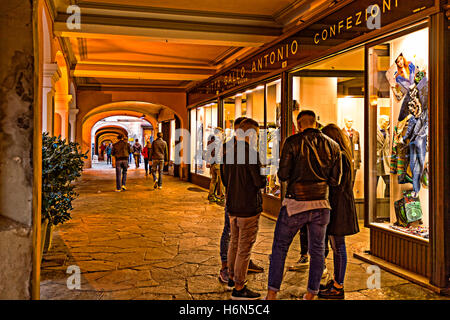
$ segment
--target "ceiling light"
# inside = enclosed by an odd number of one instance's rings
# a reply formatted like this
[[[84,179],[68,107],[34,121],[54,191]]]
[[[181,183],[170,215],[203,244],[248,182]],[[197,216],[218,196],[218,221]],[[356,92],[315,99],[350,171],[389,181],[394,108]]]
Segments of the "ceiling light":
[[[255,91],[256,90],[260,90],[264,89],[264,85],[263,85],[256,87]]]

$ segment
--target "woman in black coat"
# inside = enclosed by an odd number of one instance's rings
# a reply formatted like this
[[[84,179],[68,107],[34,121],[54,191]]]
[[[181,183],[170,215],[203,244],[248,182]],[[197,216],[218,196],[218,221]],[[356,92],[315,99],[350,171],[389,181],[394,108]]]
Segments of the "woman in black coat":
[[[351,145],[348,138],[339,127],[333,124],[329,124],[322,129],[323,133],[331,138],[339,144],[341,150],[342,160],[342,175],[340,184],[336,187],[330,187],[329,199],[331,208],[330,219],[327,229],[327,234],[330,240],[333,252],[334,270],[334,280],[330,280],[322,289],[319,293],[319,297],[330,299],[344,299],[344,281],[347,262],[347,258],[345,242],[345,236],[354,234],[359,232],[359,228],[353,191],[353,172]]]

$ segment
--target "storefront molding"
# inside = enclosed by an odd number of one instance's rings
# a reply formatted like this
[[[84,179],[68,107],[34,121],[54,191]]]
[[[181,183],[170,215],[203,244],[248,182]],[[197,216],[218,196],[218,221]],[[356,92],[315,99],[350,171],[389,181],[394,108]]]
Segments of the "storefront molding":
[[[369,264],[378,266],[382,269],[402,278],[424,287],[437,293],[443,295],[448,295],[449,293],[446,289],[440,288],[431,284],[428,278],[402,268],[397,265],[387,262],[387,261],[372,255],[368,253],[354,253],[353,256],[357,259],[361,260]]]
[[[409,271],[429,279],[431,274],[430,253],[430,246],[428,241],[420,239],[379,227],[372,225],[370,227],[370,254],[375,257],[380,258],[388,262],[396,265]]]

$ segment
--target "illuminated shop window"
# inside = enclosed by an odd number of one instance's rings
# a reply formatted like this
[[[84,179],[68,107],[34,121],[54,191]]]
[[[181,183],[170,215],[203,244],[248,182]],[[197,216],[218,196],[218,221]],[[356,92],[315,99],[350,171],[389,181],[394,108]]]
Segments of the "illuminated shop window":
[[[429,222],[428,205],[429,198],[428,163],[428,148],[429,144],[428,127],[428,27],[373,46],[368,49],[369,73],[370,115],[370,144],[373,149],[370,171],[371,193],[376,195],[376,203],[370,215],[370,222],[374,225],[418,237],[427,239]]]

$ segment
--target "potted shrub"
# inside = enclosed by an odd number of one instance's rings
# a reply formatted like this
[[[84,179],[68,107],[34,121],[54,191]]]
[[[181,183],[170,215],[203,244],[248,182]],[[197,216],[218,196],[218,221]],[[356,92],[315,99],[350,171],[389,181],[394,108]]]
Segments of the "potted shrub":
[[[71,183],[80,177],[83,169],[84,161],[87,157],[87,152],[83,154],[78,143],[71,142],[67,142],[59,137],[50,137],[47,132],[43,134],[42,157],[42,242],[41,251],[46,252],[50,249],[51,245],[52,233],[54,226],[65,222],[71,219],[70,212],[72,209],[72,202],[78,195],[75,191],[75,186]]]

